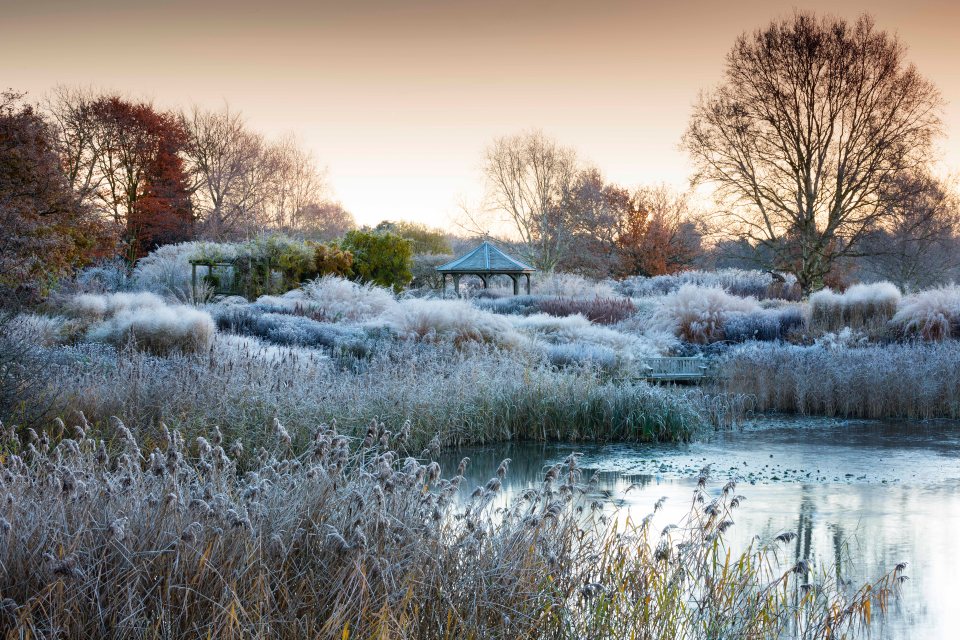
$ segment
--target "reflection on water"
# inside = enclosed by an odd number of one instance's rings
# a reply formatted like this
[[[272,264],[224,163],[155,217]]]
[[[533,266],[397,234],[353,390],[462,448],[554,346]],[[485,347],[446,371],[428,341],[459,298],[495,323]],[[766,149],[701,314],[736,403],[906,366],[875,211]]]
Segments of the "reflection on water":
[[[898,562],[907,561],[910,579],[891,611],[870,633],[874,638],[960,638],[960,586],[960,558],[956,536],[960,529],[960,424],[820,421],[759,424],[741,431],[724,433],[708,442],[688,445],[634,445],[590,446],[507,444],[445,453],[444,470],[452,471],[463,454],[472,458],[463,489],[467,492],[487,481],[503,458],[512,458],[501,499],[507,500],[542,480],[543,470],[575,451],[584,453],[581,464],[588,474],[599,472],[598,490],[610,490],[622,513],[639,519],[651,512],[655,500],[667,496],[664,510],[656,516],[657,526],[678,522],[687,511],[700,467],[711,464],[711,490],[717,494],[728,479],[736,479],[746,501],[735,514],[736,525],[728,532],[733,546],[745,546],[757,534],[766,539],[788,530],[799,534],[788,548],[794,559],[809,558],[815,562],[836,567],[842,576],[858,585],[891,570]]]

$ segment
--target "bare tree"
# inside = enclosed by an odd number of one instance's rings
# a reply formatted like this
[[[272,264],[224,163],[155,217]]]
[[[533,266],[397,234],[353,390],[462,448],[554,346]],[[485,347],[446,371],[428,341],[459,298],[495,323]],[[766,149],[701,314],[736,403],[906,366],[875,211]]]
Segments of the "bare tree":
[[[600,171],[592,166],[578,172],[563,202],[574,237],[572,247],[560,264],[561,268],[594,277],[606,277],[619,271],[620,256],[618,244],[623,226],[630,217],[633,201],[629,190],[606,181]]]
[[[346,232],[356,228],[356,222],[352,214],[344,208],[340,202],[329,201],[310,203],[297,212],[298,230],[303,234],[319,240],[327,241],[342,237]]]
[[[262,136],[249,130],[241,115],[227,106],[218,111],[208,111],[195,107],[181,118],[190,136],[187,154],[194,178],[194,202],[207,236],[217,239],[245,234],[266,228],[278,228],[299,231],[305,230],[301,212],[311,213],[308,207],[324,201],[327,189],[323,171],[319,169],[312,155],[299,147],[293,137],[287,137],[275,143],[267,142]]]
[[[65,175],[71,187],[83,204],[93,205],[103,180],[103,175],[98,169],[98,147],[97,142],[98,124],[94,111],[94,105],[99,97],[92,89],[58,86],[45,100],[44,108],[49,117],[57,144],[57,149]]]
[[[861,239],[889,213],[888,184],[905,171],[922,167],[941,128],[939,113],[942,101],[935,87],[905,61],[904,47],[893,37],[875,28],[872,18],[864,16],[853,23],[801,13],[751,34],[741,35],[728,55],[724,81],[716,90],[701,97],[683,142],[697,166],[695,181],[713,183],[730,219],[730,227],[739,237],[776,249],[784,264],[770,265],[794,272],[805,293],[820,287],[834,260],[857,255]]]
[[[562,147],[538,130],[497,139],[486,151],[483,168],[490,208],[502,215],[518,236],[526,249],[526,258],[545,271],[552,271],[568,252],[573,238],[573,226],[563,204],[576,176],[577,164],[575,153],[570,149]]]
[[[906,290],[916,290],[940,284],[955,276],[960,265],[960,243],[957,235],[960,230],[960,203],[955,189],[945,182],[927,174],[905,174],[897,179],[892,186],[893,193],[889,194],[889,210],[883,225],[864,237],[865,269],[876,277],[890,280]]]
[[[262,137],[248,130],[240,114],[225,106],[221,111],[207,111],[195,106],[189,113],[181,116],[183,125],[190,136],[186,151],[194,183],[193,189],[195,209],[204,228],[204,235],[216,239],[234,235],[247,229],[260,218],[268,196],[268,188],[274,171]]]
[[[323,201],[328,190],[323,170],[318,166],[314,157],[308,152],[299,147],[295,138],[289,136],[271,146],[270,153],[274,169],[269,197],[267,201],[268,219],[273,226],[302,231],[304,226],[298,215],[309,205]]]

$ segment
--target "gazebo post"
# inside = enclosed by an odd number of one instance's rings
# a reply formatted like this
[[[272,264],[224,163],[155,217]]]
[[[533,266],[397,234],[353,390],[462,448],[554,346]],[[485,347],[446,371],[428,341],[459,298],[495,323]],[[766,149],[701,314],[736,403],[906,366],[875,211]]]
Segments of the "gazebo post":
[[[529,273],[524,275],[526,275],[526,294],[530,296],[531,290],[531,278]]]
[[[453,284],[455,291],[456,297],[460,299],[460,289],[459,284],[460,278],[459,274],[453,274]]]
[[[519,295],[519,277],[513,274],[509,274],[512,281],[513,287],[513,295]]]

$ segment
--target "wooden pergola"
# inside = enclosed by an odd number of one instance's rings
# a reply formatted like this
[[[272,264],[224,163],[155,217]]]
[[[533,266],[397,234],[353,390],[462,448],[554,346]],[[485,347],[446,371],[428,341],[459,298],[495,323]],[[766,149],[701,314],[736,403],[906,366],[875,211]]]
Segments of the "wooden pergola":
[[[479,277],[483,284],[483,288],[488,288],[490,276],[505,275],[511,278],[513,285],[513,294],[518,296],[520,288],[520,278],[525,276],[526,284],[526,293],[530,295],[530,277],[537,269],[508,255],[488,241],[484,241],[478,247],[466,254],[446,264],[436,267],[437,271],[443,275],[443,291],[446,291],[447,275],[452,277],[454,289],[458,297],[460,278],[466,275],[473,275]]]

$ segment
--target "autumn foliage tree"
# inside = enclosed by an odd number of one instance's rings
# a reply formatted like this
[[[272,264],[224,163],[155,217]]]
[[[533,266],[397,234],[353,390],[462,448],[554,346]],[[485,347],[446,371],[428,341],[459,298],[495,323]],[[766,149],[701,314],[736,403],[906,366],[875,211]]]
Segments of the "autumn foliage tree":
[[[640,275],[653,276],[674,273],[690,267],[701,253],[701,232],[691,210],[686,194],[675,193],[665,186],[639,188],[633,195],[619,222],[616,244],[619,259],[617,276]]]
[[[178,118],[171,114],[159,112],[151,104],[131,102],[114,96],[100,98],[92,104],[91,111],[95,129],[93,143],[101,182],[96,196],[117,225],[124,229],[127,257],[132,261],[161,244],[182,241],[193,237],[193,215],[187,176],[181,154],[187,142],[187,135]]]
[[[589,168],[579,173],[563,204],[573,225],[572,250],[561,264],[562,268],[597,277],[642,275],[651,276],[673,273],[690,267],[701,252],[701,231],[686,194],[674,192],[666,186],[642,187],[633,191],[606,181],[597,169]]]
[[[109,253],[113,247],[109,231],[89,208],[84,206],[71,187],[62,169],[54,138],[48,122],[31,106],[24,103],[20,94],[5,92],[0,95],[0,240],[0,289],[8,293],[12,291],[42,292],[45,287],[74,269]]]

